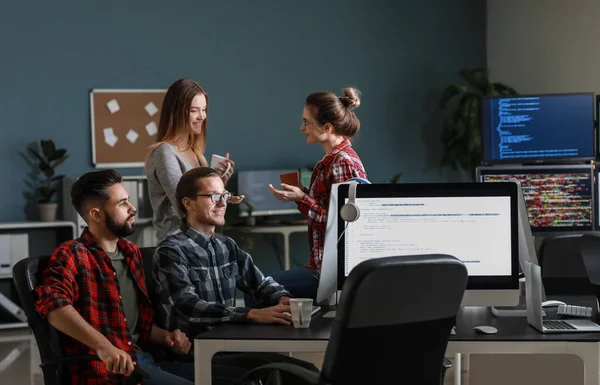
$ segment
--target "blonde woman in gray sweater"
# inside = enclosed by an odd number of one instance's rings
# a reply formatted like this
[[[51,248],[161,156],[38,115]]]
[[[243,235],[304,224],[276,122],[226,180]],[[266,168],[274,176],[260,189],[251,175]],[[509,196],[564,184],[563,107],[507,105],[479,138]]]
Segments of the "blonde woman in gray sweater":
[[[156,142],[151,148],[145,164],[145,169],[147,177],[151,204],[153,211],[153,224],[157,234],[157,239],[159,243],[180,227],[181,219],[178,213],[175,195],[176,187],[182,175],[190,169],[202,166],[208,166],[204,153],[206,145],[208,96],[202,87],[195,81],[188,79],[179,79],[169,87],[164,98],[161,111],[158,131],[156,137]],[[216,169],[220,174],[225,184],[232,175],[235,164],[226,153],[224,161]],[[229,203],[238,203],[242,200],[243,196],[233,197]]]

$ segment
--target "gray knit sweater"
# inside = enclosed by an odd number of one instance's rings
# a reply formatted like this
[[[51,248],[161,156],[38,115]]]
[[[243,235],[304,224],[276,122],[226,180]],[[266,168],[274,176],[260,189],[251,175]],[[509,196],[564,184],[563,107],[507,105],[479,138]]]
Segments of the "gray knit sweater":
[[[172,233],[179,229],[181,223],[181,219],[178,213],[175,193],[177,185],[182,175],[192,167],[185,159],[175,146],[167,143],[163,143],[152,151],[146,162],[146,171],[150,200],[153,212],[153,224],[157,234],[157,241],[159,243]]]

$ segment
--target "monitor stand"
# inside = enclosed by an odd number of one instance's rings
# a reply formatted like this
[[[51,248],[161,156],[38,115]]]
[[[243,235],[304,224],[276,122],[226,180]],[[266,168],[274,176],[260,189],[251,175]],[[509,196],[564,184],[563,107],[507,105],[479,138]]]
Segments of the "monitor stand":
[[[335,318],[337,313],[337,307],[339,295],[341,295],[341,291],[338,290],[334,293],[328,298],[324,301],[318,305],[322,307],[322,318]]]
[[[335,310],[329,310],[321,317],[326,318],[335,318],[337,313],[337,311]]]
[[[524,308],[518,307],[493,307],[492,305],[491,310],[493,315],[500,318],[511,317],[527,317],[527,312],[526,305]]]
[[[520,296],[519,305],[515,306],[505,307],[499,307],[491,306],[491,310],[493,315],[499,318],[518,317],[527,317],[527,299],[529,294],[526,289],[525,284],[527,277],[520,280],[521,293],[525,292],[525,296]],[[542,309],[543,316],[547,315]]]

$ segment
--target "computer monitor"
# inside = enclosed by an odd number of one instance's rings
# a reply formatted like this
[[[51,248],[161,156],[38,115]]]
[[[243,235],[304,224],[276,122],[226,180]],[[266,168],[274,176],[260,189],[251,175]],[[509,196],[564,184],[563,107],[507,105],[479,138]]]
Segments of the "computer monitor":
[[[545,161],[572,160],[594,160],[596,155],[596,144],[594,122],[594,93],[561,94],[484,97],[482,101],[482,159],[484,164],[513,163],[540,163]]]
[[[494,182],[505,181],[514,178],[520,181],[528,212],[531,228],[534,233],[585,231],[594,230],[594,165],[588,164],[584,165],[526,166],[509,166],[479,167],[476,172],[478,182]]]
[[[360,217],[355,222],[347,223],[338,218],[338,267],[337,284],[340,291],[351,270],[362,261],[379,257],[424,254],[450,254],[465,263],[469,276],[467,287],[462,306],[513,306],[519,303],[518,219],[517,186],[513,183],[433,183],[429,184],[381,184],[359,185],[357,189],[356,205],[360,208]],[[348,197],[348,185],[339,185],[338,213]]]
[[[280,169],[282,170],[239,171],[237,178],[237,193],[245,196],[245,201],[253,206],[252,216],[265,216],[274,215],[297,214],[299,213],[295,202],[289,202],[281,201],[275,198],[269,188],[270,183],[276,188],[281,190],[281,184],[280,175],[294,172],[298,172],[298,169]],[[240,216],[244,217],[248,216],[248,210],[240,210]]]

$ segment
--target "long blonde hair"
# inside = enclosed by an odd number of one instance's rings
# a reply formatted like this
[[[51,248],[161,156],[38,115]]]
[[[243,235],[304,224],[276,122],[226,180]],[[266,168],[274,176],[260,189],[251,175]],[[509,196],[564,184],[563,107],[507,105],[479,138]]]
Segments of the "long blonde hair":
[[[171,85],[167,91],[163,101],[161,110],[158,130],[156,136],[156,143],[151,146],[149,154],[156,148],[163,143],[177,144],[183,141],[187,137],[188,147],[182,150],[185,151],[191,148],[197,156],[201,166],[207,166],[208,164],[204,154],[206,147],[207,125],[207,118],[203,121],[200,135],[194,134],[190,127],[189,117],[192,100],[197,94],[201,94],[206,97],[207,109],[208,107],[208,96],[200,84],[190,79],[184,79],[178,80]]]

